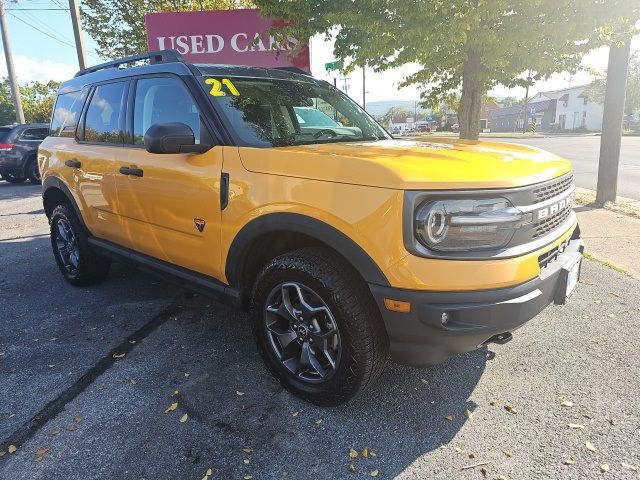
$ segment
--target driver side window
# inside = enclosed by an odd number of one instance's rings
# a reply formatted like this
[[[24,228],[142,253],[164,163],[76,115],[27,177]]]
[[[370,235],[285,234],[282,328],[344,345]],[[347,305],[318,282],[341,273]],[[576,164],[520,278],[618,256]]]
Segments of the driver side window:
[[[191,95],[180,79],[170,77],[162,78],[151,78],[138,80],[136,86],[134,112],[134,144],[139,145],[144,144],[144,135],[151,126],[158,123],[170,123],[179,122],[188,125],[193,131],[196,143],[200,144],[201,134],[201,122],[199,110]]]

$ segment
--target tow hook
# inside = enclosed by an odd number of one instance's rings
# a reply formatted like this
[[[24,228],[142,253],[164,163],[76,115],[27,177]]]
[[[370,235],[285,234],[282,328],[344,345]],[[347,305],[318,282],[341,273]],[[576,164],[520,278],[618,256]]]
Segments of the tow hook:
[[[512,340],[513,337],[511,332],[506,332],[498,334],[497,334],[491,337],[482,344],[486,345],[491,343],[500,344],[500,345],[505,344]]]

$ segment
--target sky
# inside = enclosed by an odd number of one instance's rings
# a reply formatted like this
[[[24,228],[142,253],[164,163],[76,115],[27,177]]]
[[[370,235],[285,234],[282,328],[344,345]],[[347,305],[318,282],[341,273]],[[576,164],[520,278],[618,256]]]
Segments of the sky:
[[[51,79],[61,81],[72,77],[78,69],[78,65],[67,0],[22,0],[6,2],[8,28],[13,49],[14,61],[19,83],[37,80],[46,81]],[[418,88],[414,87],[398,88],[399,83],[418,68],[414,65],[406,65],[401,68],[380,73],[366,72],[366,101],[395,100],[415,100],[419,98]],[[311,42],[312,75],[333,82],[333,74],[326,74],[324,64],[333,60],[332,45],[324,41],[324,36],[315,36]],[[532,95],[540,91],[551,90],[588,83],[593,77],[585,72],[574,75],[557,74],[547,81],[537,83],[532,89]],[[607,68],[608,48],[604,47],[590,53],[583,60],[583,66],[602,73]],[[348,94],[358,102],[362,103],[362,70],[356,70],[347,78]],[[101,62],[95,51],[96,43],[85,33],[84,37],[89,66]],[[518,88],[510,90],[499,86],[489,93],[500,97],[507,96],[524,97],[524,89]],[[0,76],[7,75],[3,51],[0,63]],[[640,48],[640,37],[636,37],[631,45],[634,50]],[[338,78],[338,87],[344,89],[344,82]]]

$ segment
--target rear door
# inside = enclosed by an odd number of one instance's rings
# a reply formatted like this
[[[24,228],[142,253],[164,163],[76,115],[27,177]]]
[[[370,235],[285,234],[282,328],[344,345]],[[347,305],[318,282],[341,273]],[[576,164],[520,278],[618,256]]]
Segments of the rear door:
[[[77,190],[85,209],[85,221],[95,236],[126,246],[132,246],[132,241],[124,229],[124,222],[121,216],[121,204],[116,193],[116,178],[119,168],[126,163],[126,151],[124,147],[124,136],[126,117],[126,104],[130,80],[122,80],[96,85],[92,88],[78,128],[78,141],[74,147],[70,165],[75,171]]]
[[[218,278],[222,278],[220,263],[220,184],[222,165],[222,147],[214,147],[203,154],[150,154],[144,148],[144,135],[150,126],[160,123],[181,122],[187,125],[193,130],[197,143],[212,143],[211,137],[204,123],[201,108],[181,78],[176,76],[164,75],[140,78],[135,81],[132,97],[129,104],[132,109],[129,121],[133,137],[126,149],[129,168],[139,172],[141,176],[120,174],[117,178],[117,190],[126,231],[136,250],[161,260]]]

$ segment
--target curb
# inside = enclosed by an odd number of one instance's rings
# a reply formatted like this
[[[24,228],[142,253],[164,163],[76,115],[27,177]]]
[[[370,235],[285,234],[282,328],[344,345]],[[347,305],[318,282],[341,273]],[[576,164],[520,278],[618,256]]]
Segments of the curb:
[[[640,218],[640,200],[636,200],[618,196],[615,202],[607,202],[602,206],[596,205],[595,201],[596,197],[596,192],[592,190],[579,187],[576,187],[575,205],[596,208],[603,208],[610,211],[627,215],[637,218]]]

